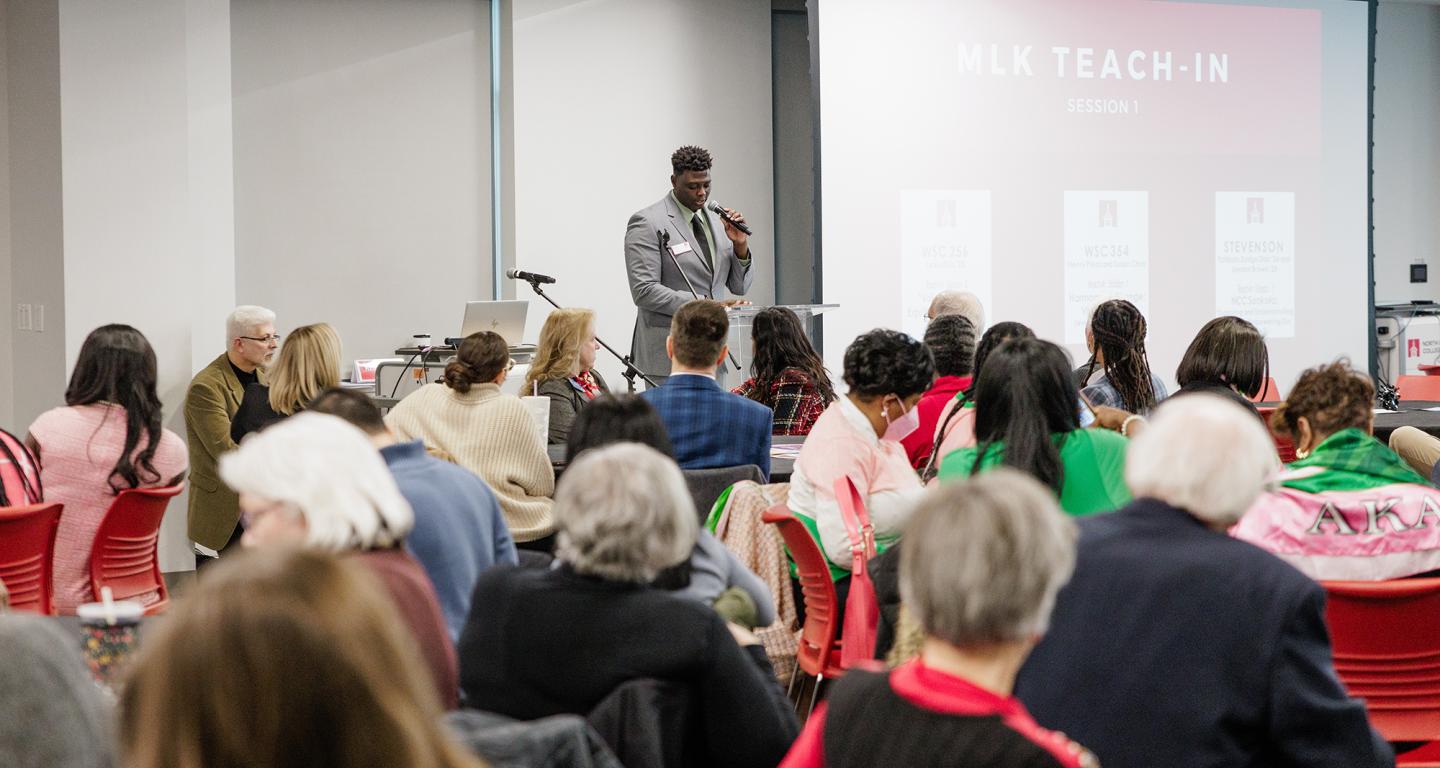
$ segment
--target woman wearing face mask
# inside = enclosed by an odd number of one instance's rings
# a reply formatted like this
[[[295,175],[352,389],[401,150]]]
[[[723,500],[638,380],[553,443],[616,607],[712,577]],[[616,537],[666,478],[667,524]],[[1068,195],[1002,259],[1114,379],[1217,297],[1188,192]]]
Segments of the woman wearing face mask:
[[[934,379],[934,367],[930,352],[921,342],[897,331],[878,329],[860,336],[845,350],[843,378],[850,391],[827,407],[814,425],[795,462],[788,502],[791,511],[808,527],[828,559],[842,607],[848,590],[851,556],[849,539],[834,493],[835,480],[848,476],[854,483],[865,503],[874,527],[877,549],[882,552],[897,540],[922,485],[900,441],[919,427],[917,403]]]

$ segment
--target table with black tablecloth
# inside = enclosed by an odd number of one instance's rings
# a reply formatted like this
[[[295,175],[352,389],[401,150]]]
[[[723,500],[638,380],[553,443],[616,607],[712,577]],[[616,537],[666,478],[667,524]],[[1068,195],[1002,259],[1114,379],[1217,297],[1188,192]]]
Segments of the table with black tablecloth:
[[[1379,441],[1387,443],[1392,432],[1402,426],[1412,426],[1436,437],[1440,437],[1440,411],[1424,410],[1430,408],[1440,408],[1440,401],[1420,401],[1401,401],[1399,413],[1374,413],[1373,434]],[[1274,408],[1280,403],[1256,403],[1259,408]]]
[[[793,458],[772,456],[770,480],[774,483],[788,482],[793,471]],[[565,456],[567,448],[566,444],[554,444],[547,447],[549,457],[558,479],[565,467]],[[777,436],[772,438],[772,445],[795,445],[802,444],[805,438],[801,436]]]

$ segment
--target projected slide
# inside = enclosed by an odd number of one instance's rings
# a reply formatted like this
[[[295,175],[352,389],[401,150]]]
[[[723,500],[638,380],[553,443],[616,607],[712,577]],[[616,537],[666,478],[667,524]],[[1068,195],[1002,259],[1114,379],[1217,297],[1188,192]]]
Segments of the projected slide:
[[[944,289],[972,290],[986,303],[988,321],[1018,320],[1083,357],[1087,314],[1101,300],[1129,298],[1150,318],[1148,347],[1155,372],[1171,383],[1179,357],[1199,326],[1219,313],[1244,316],[1266,332],[1277,378],[1284,386],[1302,368],[1346,354],[1363,367],[1368,355],[1367,224],[1366,182],[1368,7],[1354,0],[1179,2],[1128,0],[1082,3],[1065,0],[824,0],[818,3],[823,299],[842,305],[825,320],[826,362],[837,369],[845,344],[870,327],[889,326],[920,335],[931,296]]]

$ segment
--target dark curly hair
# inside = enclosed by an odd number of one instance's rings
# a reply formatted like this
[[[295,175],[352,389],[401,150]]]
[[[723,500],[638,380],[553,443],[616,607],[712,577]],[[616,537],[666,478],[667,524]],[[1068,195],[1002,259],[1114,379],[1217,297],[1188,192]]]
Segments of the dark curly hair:
[[[494,381],[501,371],[507,368],[510,362],[509,348],[505,340],[500,335],[490,331],[483,331],[469,335],[458,345],[456,357],[446,366],[443,376],[444,383],[460,394],[468,393],[473,385]]]
[[[712,156],[706,149],[691,145],[679,147],[671,156],[672,171],[677,176],[687,171],[709,171],[712,165]]]
[[[941,315],[930,322],[925,331],[924,343],[931,351],[937,374],[941,376],[962,376],[972,373],[976,342],[976,330],[972,322],[964,315]]]
[[[1034,331],[1022,323],[1010,321],[995,324],[985,331],[976,347],[972,368],[975,376],[969,389],[964,393],[967,400],[974,401],[980,374],[987,359],[993,351],[1006,341],[1016,338],[1035,338]]]
[[[934,363],[930,352],[922,343],[903,333],[887,329],[875,329],[860,336],[846,349],[843,360],[844,372],[843,379],[852,391],[867,400],[892,393],[903,399],[924,392],[930,387],[934,377]]]
[[[1342,358],[1330,364],[1313,367],[1302,372],[1286,399],[1271,416],[1271,427],[1279,434],[1297,439],[1299,418],[1306,418],[1316,436],[1325,437],[1347,428],[1367,428],[1372,424],[1375,393],[1375,388],[1369,376],[1353,369],[1348,359]]]
[[[1144,343],[1147,331],[1146,320],[1138,308],[1127,300],[1113,299],[1098,305],[1091,317],[1090,326],[1096,352],[1088,361],[1085,372],[1086,381],[1098,365],[1102,365],[1106,378],[1122,398],[1124,409],[1134,413],[1147,413],[1155,407],[1157,401]],[[1096,353],[1103,358],[1103,364],[1097,362]]]

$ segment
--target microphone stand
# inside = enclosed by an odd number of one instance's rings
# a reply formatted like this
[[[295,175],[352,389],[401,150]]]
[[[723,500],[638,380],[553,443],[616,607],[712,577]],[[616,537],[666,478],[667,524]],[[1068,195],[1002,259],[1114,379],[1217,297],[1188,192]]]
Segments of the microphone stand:
[[[596,340],[601,346],[624,365],[625,369],[622,375],[627,381],[629,393],[634,393],[636,389],[634,377],[637,375],[646,382],[647,386],[653,388],[657,386],[651,378],[633,364],[631,357],[621,355],[597,335]],[[532,279],[527,281],[534,292],[557,309],[564,309],[544,292],[537,280]]]
[[[660,247],[662,252],[669,254],[671,260],[687,286],[694,299],[699,300],[698,294],[679,263],[677,258],[669,247],[669,231],[661,229],[660,234]],[[727,355],[730,363],[734,365],[737,372],[742,370],[732,351],[727,350]],[[703,215],[704,208],[698,214]]]

